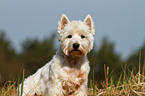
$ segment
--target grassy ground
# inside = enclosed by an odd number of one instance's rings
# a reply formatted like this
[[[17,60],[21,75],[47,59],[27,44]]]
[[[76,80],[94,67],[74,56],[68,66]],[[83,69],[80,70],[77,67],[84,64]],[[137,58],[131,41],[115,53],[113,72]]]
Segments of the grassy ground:
[[[15,96],[16,92],[16,85],[15,87],[16,83],[14,82],[8,81],[8,83],[7,81],[1,89],[0,87],[0,96]]]
[[[144,69],[141,75],[140,70],[139,71],[137,74],[134,74],[133,71],[130,71],[128,75],[126,73],[128,72],[124,71],[121,73],[123,74],[121,74],[119,79],[115,85],[113,82],[112,77],[108,78],[109,74],[108,71],[109,73],[109,67],[107,67],[107,70],[105,67],[104,65],[105,71],[106,69],[105,74],[105,82],[104,80],[101,84],[103,88],[99,89],[97,85],[94,85],[94,84],[92,81],[91,88],[89,88],[89,95],[92,96],[145,96],[145,82]]]
[[[139,65],[139,72],[135,74],[134,75],[133,71],[126,72],[124,67],[122,74],[121,74],[119,79],[115,85],[114,81],[113,83],[112,76],[109,77],[109,67],[106,67],[104,64],[105,76],[105,80],[102,82],[101,83],[102,88],[100,89],[96,84],[95,86],[94,80],[90,81],[91,85],[89,89],[89,96],[145,96],[145,84],[144,67],[142,70],[142,74],[141,72],[140,63]],[[16,95],[16,83],[14,82],[9,82],[11,81],[7,82],[6,83],[3,88],[0,89],[0,96],[14,96],[15,93]]]

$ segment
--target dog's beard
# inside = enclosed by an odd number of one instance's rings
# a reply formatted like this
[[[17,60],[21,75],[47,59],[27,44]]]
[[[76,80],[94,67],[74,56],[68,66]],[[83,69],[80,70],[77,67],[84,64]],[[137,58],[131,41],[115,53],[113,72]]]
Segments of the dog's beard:
[[[70,48],[64,48],[63,52],[68,56],[86,56],[87,53],[85,49],[80,48],[76,50],[72,48],[68,49]]]

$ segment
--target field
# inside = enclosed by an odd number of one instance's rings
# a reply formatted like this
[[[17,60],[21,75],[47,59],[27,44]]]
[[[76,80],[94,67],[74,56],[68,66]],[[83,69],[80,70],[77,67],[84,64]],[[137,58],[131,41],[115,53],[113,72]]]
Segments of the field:
[[[145,96],[145,82],[144,69],[145,65],[143,68],[140,68],[140,62],[139,64],[139,69],[138,73],[134,74],[134,72],[133,70],[129,71],[126,71],[126,65],[123,69],[122,74],[120,74],[120,78],[118,79],[117,83],[114,83],[112,77],[114,76],[110,76],[109,73],[109,67],[108,67],[104,65],[104,67],[105,73],[104,71],[105,76],[105,80],[101,82],[99,82],[98,83],[94,81],[94,77],[89,83],[90,83],[89,89],[88,87],[89,92],[89,96]],[[16,93],[16,85],[19,83],[15,82],[9,81],[4,84],[4,85],[0,90],[0,96],[14,96]],[[99,88],[100,84],[102,87],[103,88]],[[19,95],[21,96],[20,93]],[[99,83],[99,85],[97,84]]]
[[[134,74],[133,70],[128,72],[125,71],[125,67],[121,75],[120,76],[120,77],[116,84],[113,83],[112,77],[113,76],[109,77],[109,67],[105,68],[105,65],[104,67],[106,71],[105,72],[105,81],[101,82],[101,84],[103,88],[99,89],[97,85],[96,86],[92,80],[92,82],[91,86],[92,85],[89,89],[89,95],[92,96],[145,96],[145,82],[144,69],[143,67],[142,75],[140,69],[139,72],[136,74]]]

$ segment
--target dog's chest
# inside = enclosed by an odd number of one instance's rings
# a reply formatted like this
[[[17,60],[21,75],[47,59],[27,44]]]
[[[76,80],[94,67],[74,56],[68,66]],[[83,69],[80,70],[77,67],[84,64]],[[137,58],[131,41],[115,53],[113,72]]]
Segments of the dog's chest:
[[[71,70],[66,70],[65,73],[64,77],[61,82],[62,83],[62,87],[64,95],[65,96],[70,96],[75,95],[81,86],[85,83],[86,79],[85,76],[86,78],[86,74],[83,72],[79,70],[75,69],[69,69]]]

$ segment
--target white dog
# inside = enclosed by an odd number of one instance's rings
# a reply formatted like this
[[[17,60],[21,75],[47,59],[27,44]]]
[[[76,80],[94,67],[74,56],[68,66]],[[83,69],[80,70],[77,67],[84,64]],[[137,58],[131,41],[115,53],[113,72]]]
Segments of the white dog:
[[[95,34],[94,23],[91,16],[89,14],[82,23],[82,21],[69,21],[69,19],[63,14],[59,22],[58,23],[58,31],[59,37],[60,47],[57,51],[56,54],[51,61],[41,68],[34,74],[30,76],[26,79],[24,80],[23,89],[23,96],[33,96],[37,94],[37,95],[50,96],[87,96],[88,94],[87,82],[88,80],[88,74],[90,69],[89,64],[89,62],[86,56],[89,51],[93,48],[94,39],[93,35]],[[20,87],[22,86],[20,83]]]

